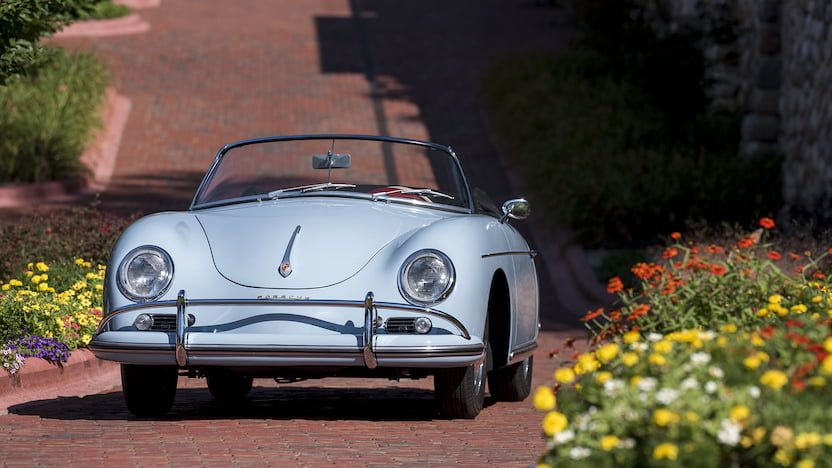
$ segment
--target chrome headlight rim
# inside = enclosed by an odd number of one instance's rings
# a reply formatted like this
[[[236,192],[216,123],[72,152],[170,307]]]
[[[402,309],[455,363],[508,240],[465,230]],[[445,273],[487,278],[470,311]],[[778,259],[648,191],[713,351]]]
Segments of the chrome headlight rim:
[[[398,288],[402,297],[410,303],[419,306],[432,306],[443,302],[452,292],[456,283],[456,274],[454,266],[449,257],[440,251],[435,249],[421,249],[407,257],[400,268],[398,278]],[[414,261],[422,257],[432,257],[440,259],[448,269],[449,277],[449,281],[443,292],[432,300],[426,301],[413,296],[408,291],[406,286],[407,282],[407,274]]]
[[[126,254],[119,264],[117,271],[116,280],[117,286],[122,295],[134,302],[142,303],[156,300],[164,295],[170,288],[174,274],[174,264],[171,257],[165,250],[160,247],[152,245],[143,245],[133,249]],[[126,269],[133,260],[140,255],[146,253],[150,253],[159,254],[169,268],[169,272],[164,285],[157,294],[150,296],[143,296],[130,291],[126,276]]]

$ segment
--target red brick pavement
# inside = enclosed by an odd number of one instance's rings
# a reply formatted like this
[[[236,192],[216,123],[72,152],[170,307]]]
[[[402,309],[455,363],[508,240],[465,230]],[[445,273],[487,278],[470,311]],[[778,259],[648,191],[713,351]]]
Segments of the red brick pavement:
[[[179,391],[172,414],[156,420],[133,419],[126,411],[119,390],[80,398],[64,398],[35,402],[10,408],[10,414],[0,418],[0,465],[124,466],[331,465],[403,465],[528,466],[544,446],[539,429],[540,415],[533,410],[529,401],[514,403],[489,403],[476,420],[444,420],[436,418],[430,380],[391,382],[385,380],[327,379],[280,386],[260,379],[248,402],[235,407],[223,407],[213,402],[202,381],[189,380]],[[535,385],[547,382],[559,361],[547,357],[548,350],[561,346],[563,338],[576,333],[542,333],[534,371]]]

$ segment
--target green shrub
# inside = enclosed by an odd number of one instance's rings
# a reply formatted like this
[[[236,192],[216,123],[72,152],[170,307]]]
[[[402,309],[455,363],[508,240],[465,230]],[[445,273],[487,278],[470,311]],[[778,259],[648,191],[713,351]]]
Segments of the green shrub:
[[[100,124],[98,111],[103,99],[107,76],[102,64],[89,54],[81,53],[67,54],[59,50],[52,50],[48,62],[30,75],[8,79],[5,87],[0,87],[0,141],[0,182],[31,182],[69,178],[78,175],[80,169],[79,158],[93,128]]]
[[[93,208],[72,208],[31,214],[11,225],[0,226],[0,280],[8,280],[24,273],[28,262],[41,261],[50,264],[61,264],[79,257],[106,264],[113,246],[118,237],[133,219],[121,217]]]
[[[79,19],[85,20],[90,19],[111,19],[125,16],[131,13],[131,10],[127,6],[119,4],[115,4],[110,0],[103,0],[94,4],[92,11],[87,14],[81,15]]]
[[[780,206],[780,161],[778,157],[744,158],[737,155],[739,130],[737,116],[702,113],[681,118],[670,114],[640,87],[612,73],[604,57],[592,52],[579,50],[556,58],[542,54],[525,54],[500,60],[485,76],[483,88],[499,138],[517,167],[525,174],[533,200],[550,221],[565,224],[573,228],[583,243],[591,245],[610,245],[654,243],[654,232],[668,232],[694,221],[744,221],[771,212]]]

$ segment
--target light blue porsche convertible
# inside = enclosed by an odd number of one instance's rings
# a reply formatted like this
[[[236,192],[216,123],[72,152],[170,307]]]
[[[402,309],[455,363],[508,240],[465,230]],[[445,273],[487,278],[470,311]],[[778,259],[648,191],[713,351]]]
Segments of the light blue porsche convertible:
[[[521,400],[529,395],[538,328],[538,286],[533,251],[509,221],[529,216],[529,204],[523,199],[508,200],[500,210],[482,191],[470,189],[456,154],[448,147],[416,140],[360,135],[305,135],[244,140],[227,145],[218,152],[187,211],[157,213],[136,221],[121,236],[113,250],[105,284],[104,317],[89,347],[99,358],[120,362],[127,409],[139,416],[158,416],[172,409],[178,376],[205,377],[212,396],[226,403],[245,398],[255,378],[273,378],[282,383],[331,376],[343,376],[417,379],[433,376],[439,411],[447,418],[474,418],[482,409],[486,386],[495,400]]]

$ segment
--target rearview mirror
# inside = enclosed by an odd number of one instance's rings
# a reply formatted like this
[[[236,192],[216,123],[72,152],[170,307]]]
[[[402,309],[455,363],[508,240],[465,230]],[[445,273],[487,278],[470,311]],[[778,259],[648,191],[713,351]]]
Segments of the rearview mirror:
[[[530,215],[530,206],[527,200],[520,198],[522,199],[514,199],[506,201],[502,206],[503,215],[500,219],[501,224],[502,223],[506,222],[508,218],[516,219],[520,220],[525,219]]]
[[[347,168],[351,167],[351,155],[347,154],[327,153],[328,154],[313,155],[312,164],[314,169],[330,169]]]

